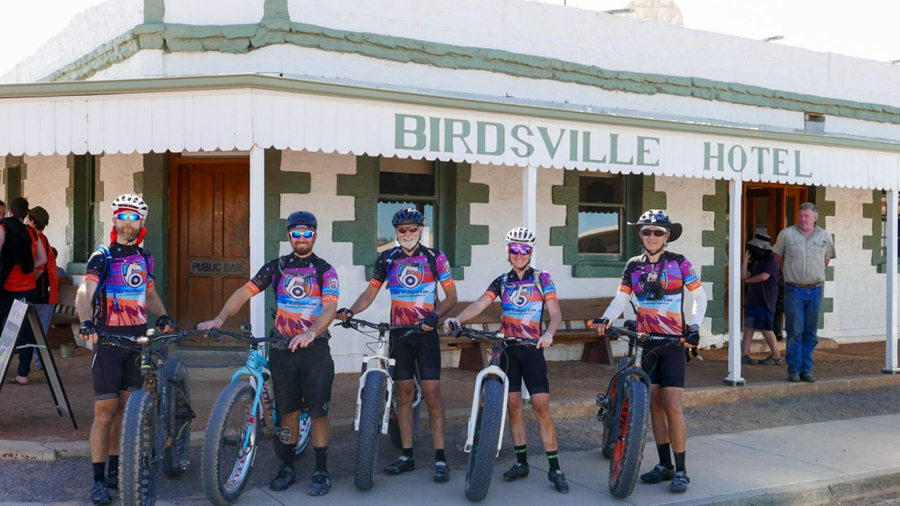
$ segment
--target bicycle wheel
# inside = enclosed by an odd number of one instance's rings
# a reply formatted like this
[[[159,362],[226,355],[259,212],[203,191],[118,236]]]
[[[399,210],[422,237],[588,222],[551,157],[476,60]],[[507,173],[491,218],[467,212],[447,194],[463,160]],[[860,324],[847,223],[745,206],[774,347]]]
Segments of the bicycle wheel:
[[[311,419],[307,411],[300,414],[298,426],[296,429],[298,433],[298,438],[294,453],[294,460],[298,459],[309,445],[311,429]],[[277,435],[272,438],[276,456],[279,461],[283,461],[283,446],[279,437]],[[276,420],[276,427],[281,425]]]
[[[378,462],[378,455],[379,439],[385,406],[385,375],[373,370],[366,378],[361,395],[361,402],[359,426],[357,441],[357,456],[354,479],[356,487],[360,490],[368,490],[372,488]]]
[[[155,503],[156,495],[156,469],[152,462],[155,456],[155,440],[157,432],[157,409],[155,400],[148,391],[141,390],[132,393],[126,403],[123,416],[120,443],[120,496],[123,505],[151,505]]]
[[[466,496],[470,501],[477,502],[483,500],[486,496],[490,486],[499,443],[500,430],[503,414],[503,401],[504,387],[503,383],[495,379],[487,379],[482,383],[481,404],[476,420],[473,444],[469,455],[465,485]]]
[[[258,426],[254,422],[261,418],[253,413],[253,403],[256,391],[247,381],[232,382],[223,389],[216,401],[210,415],[203,446],[201,464],[201,478],[205,494],[209,501],[220,506],[226,506],[237,500],[248,482],[257,450],[256,431]],[[249,434],[249,444],[243,445]]]
[[[604,458],[608,459],[612,457],[613,447],[615,440],[612,436],[612,428],[617,411],[617,396],[619,375],[614,375],[611,381],[607,403],[607,412],[602,424],[601,445],[601,452]]]
[[[172,444],[166,447],[161,465],[162,472],[170,477],[176,477],[181,475],[186,471],[188,464],[191,429],[191,424],[194,414],[190,405],[190,383],[187,369],[183,362],[173,359],[168,362],[166,376],[168,382],[167,389],[167,408],[164,419],[166,434]]]
[[[613,455],[610,463],[609,480],[610,492],[615,496],[621,498],[628,497],[632,492],[637,480],[645,442],[649,415],[649,392],[646,384],[637,377],[633,376],[625,380],[621,406],[619,428],[613,449]]]

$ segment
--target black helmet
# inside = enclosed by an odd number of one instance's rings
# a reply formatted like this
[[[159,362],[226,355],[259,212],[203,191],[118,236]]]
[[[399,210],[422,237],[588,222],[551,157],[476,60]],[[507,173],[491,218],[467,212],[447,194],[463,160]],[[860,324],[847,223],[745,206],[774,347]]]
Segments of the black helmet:
[[[642,214],[636,223],[628,223],[628,225],[635,226],[654,226],[669,229],[669,235],[668,242],[673,242],[679,238],[682,233],[682,225],[679,223],[673,223],[668,215],[664,211],[656,209],[651,209]]]
[[[407,225],[411,224],[423,226],[425,222],[424,215],[415,208],[408,208],[406,209],[401,209],[395,213],[392,219],[392,226],[396,227],[400,225]]]
[[[305,211],[296,211],[289,216],[287,220],[287,229],[290,230],[299,227],[305,227],[313,230],[317,230],[317,219],[312,213]]]

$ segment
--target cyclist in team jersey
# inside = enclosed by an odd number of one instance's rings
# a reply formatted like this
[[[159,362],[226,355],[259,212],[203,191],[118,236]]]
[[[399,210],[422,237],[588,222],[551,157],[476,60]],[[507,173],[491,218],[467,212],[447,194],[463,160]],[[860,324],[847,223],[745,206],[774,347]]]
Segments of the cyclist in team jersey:
[[[420,241],[425,221],[424,215],[414,208],[397,211],[392,219],[399,245],[380,254],[377,258],[370,284],[349,309],[341,309],[336,316],[343,322],[368,308],[386,281],[391,294],[391,324],[417,326],[421,331],[399,340],[406,330],[393,331],[389,356],[396,361],[393,375],[398,395],[398,418],[402,443],[402,456],[384,470],[390,475],[396,475],[414,470],[415,464],[413,449],[413,404],[415,389],[414,381],[417,368],[420,376],[423,396],[428,406],[435,453],[435,467],[433,478],[435,482],[448,482],[450,475],[444,449],[445,419],[440,387],[441,353],[437,331],[438,321],[457,301],[456,289],[447,258],[442,252],[422,245]],[[438,283],[444,291],[445,299],[438,301]]]
[[[699,345],[699,328],[706,310],[707,296],[691,263],[682,255],[666,251],[667,245],[679,238],[682,232],[681,224],[672,222],[667,214],[660,210],[648,210],[636,222],[628,224],[639,227],[644,253],[629,260],[626,265],[618,292],[596,327],[599,334],[603,335],[611,321],[620,317],[633,293],[637,300],[636,331],[659,336],[684,337],[686,348]],[[657,483],[671,480],[670,491],[684,494],[690,481],[686,472],[686,430],[682,401],[686,367],[686,350],[663,341],[658,341],[645,344],[642,367],[651,378],[651,420],[660,462],[653,470],[640,476],[643,483]],[[688,325],[685,321],[684,304],[684,288],[691,292],[693,303]],[[671,451],[675,451],[673,467]]]
[[[145,336],[147,329],[147,310],[160,315],[155,326],[166,333],[178,327],[177,323],[169,316],[155,289],[153,272],[154,266],[152,254],[139,246],[146,235],[144,224],[148,211],[146,203],[137,195],[127,194],[118,197],[111,203],[113,223],[109,248],[103,246],[89,258],[82,283],[77,293],[75,305],[80,319],[80,337],[94,344],[91,364],[94,394],[94,418],[90,434],[90,444],[94,479],[91,492],[91,501],[96,504],[108,504],[111,500],[109,489],[118,489],[118,458],[121,416],[130,393],[142,389],[143,377],[139,368],[140,350],[98,345],[98,332],[102,331],[139,337]]]
[[[529,475],[522,389],[523,380],[531,398],[531,404],[538,423],[540,435],[549,464],[548,478],[559,492],[568,494],[569,486],[559,466],[556,432],[550,413],[548,370],[543,350],[553,344],[554,335],[562,320],[555,286],[548,272],[536,270],[530,265],[535,243],[534,233],[526,228],[515,228],[506,235],[508,260],[513,268],[496,278],[481,297],[467,307],[455,318],[448,318],[444,325],[449,330],[478,316],[499,296],[501,301],[502,313],[501,333],[506,337],[515,337],[535,346],[509,346],[501,356],[500,367],[506,372],[509,383],[508,404],[509,420],[517,461],[503,476],[507,482],[525,478]],[[545,331],[541,331],[543,310],[545,305],[550,315],[550,320]]]
[[[308,408],[312,426],[311,435],[316,461],[308,495],[321,496],[329,492],[332,483],[326,466],[330,431],[328,413],[334,376],[334,365],[328,341],[331,336],[327,327],[333,321],[339,295],[339,287],[337,273],[330,264],[312,252],[317,238],[317,219],[311,212],[297,211],[288,216],[287,237],[293,252],[268,262],[243,286],[234,292],[215,319],[197,325],[200,330],[219,328],[251,298],[271,287],[275,293],[276,307],[273,312],[274,324],[272,336],[290,339],[289,350],[272,349],[268,356],[279,420],[278,434],[283,448],[283,463],[269,487],[275,491],[284,491],[297,480],[293,462],[298,438],[298,427],[302,404]]]

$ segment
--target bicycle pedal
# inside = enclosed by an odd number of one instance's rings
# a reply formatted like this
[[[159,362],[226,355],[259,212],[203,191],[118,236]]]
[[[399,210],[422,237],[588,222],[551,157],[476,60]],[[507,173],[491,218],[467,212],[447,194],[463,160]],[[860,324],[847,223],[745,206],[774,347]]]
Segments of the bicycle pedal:
[[[178,467],[179,467],[181,471],[187,471],[190,466],[190,462],[188,460],[184,460],[180,462],[179,461]]]
[[[602,406],[606,403],[606,398],[605,394],[600,393],[602,394],[598,394],[596,398],[596,402],[598,406]]]

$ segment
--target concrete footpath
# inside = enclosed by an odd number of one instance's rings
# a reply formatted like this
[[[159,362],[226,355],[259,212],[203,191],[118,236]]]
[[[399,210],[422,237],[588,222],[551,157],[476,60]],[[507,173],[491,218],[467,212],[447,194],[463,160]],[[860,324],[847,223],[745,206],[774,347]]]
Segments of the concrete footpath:
[[[596,451],[568,452],[561,455],[561,461],[571,486],[571,492],[565,497],[558,494],[546,478],[546,461],[537,455],[531,458],[532,472],[528,480],[512,483],[503,482],[502,473],[512,461],[498,461],[490,492],[484,503],[497,505],[550,504],[582,505],[615,504],[651,505],[660,504],[754,504],[829,504],[867,496],[888,494],[900,490],[900,453],[895,450],[900,437],[900,414],[896,414],[759,430],[734,434],[689,438],[688,471],[692,481],[686,495],[670,494],[668,484],[648,485],[638,483],[632,495],[625,501],[611,497],[608,490],[608,462]],[[238,503],[245,505],[268,505],[310,503],[324,505],[369,504],[420,505],[468,504],[463,491],[465,474],[463,469],[455,469],[450,484],[431,483],[429,466],[425,468],[399,477],[377,476],[375,488],[368,492],[356,491],[351,478],[337,480],[328,496],[314,500],[306,496],[307,479],[302,479],[286,492],[277,493],[261,488],[247,489]],[[645,449],[641,472],[649,471],[658,460],[651,439]]]

